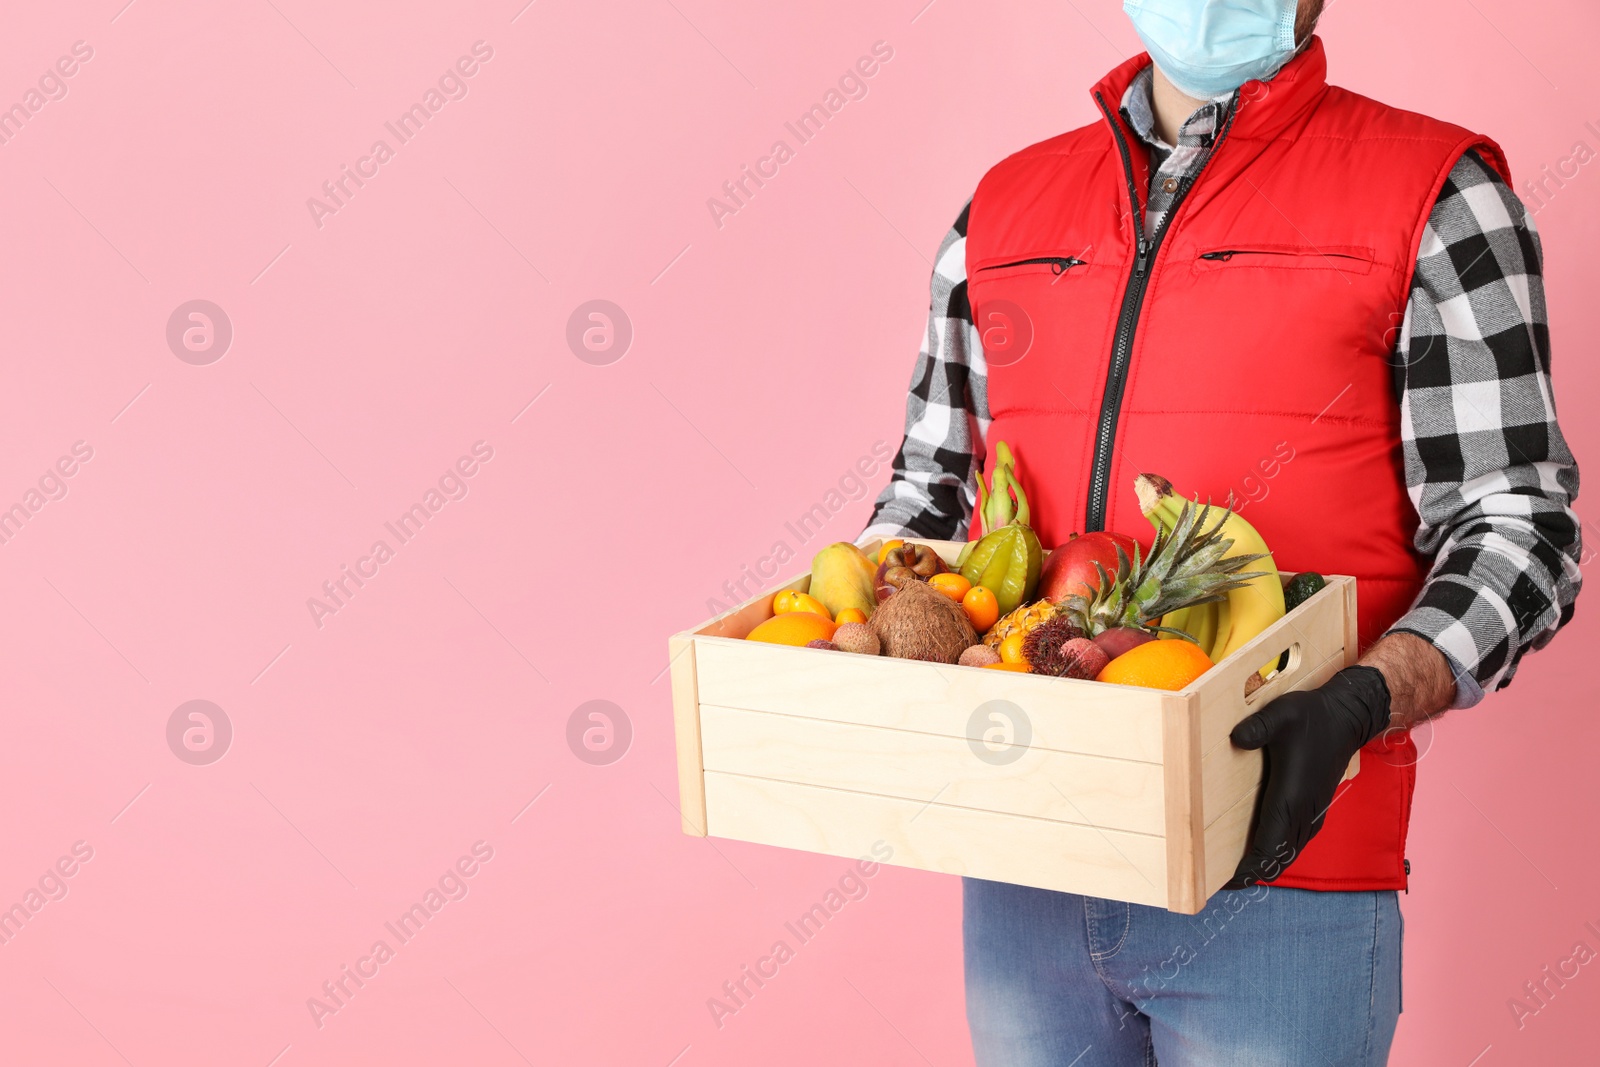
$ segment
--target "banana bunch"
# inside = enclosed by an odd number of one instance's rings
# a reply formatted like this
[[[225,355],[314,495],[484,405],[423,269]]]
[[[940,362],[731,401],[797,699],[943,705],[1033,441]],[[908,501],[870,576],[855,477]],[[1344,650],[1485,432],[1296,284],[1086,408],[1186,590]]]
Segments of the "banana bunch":
[[[1161,626],[1189,633],[1214,662],[1220,662],[1286,615],[1283,588],[1268,546],[1253,525],[1229,509],[1221,520],[1222,534],[1234,542],[1222,558],[1259,554],[1262,558],[1251,567],[1263,573],[1228,593],[1223,599],[1176,610],[1163,617]],[[1135,490],[1143,513],[1157,529],[1172,530],[1186,501],[1174,491],[1170,481],[1156,475],[1142,474],[1136,479]],[[1276,658],[1260,670],[1265,678],[1276,666]],[[1175,636],[1163,632],[1162,638]]]

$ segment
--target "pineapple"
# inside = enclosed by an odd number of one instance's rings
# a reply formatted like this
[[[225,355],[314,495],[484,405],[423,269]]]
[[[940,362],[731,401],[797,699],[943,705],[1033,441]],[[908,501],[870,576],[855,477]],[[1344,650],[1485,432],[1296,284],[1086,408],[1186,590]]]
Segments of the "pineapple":
[[[1056,616],[1061,610],[1057,605],[1047,600],[1039,600],[1031,603],[1026,603],[1000,618],[984,636],[984,643],[993,648],[997,648],[1005,638],[1019,632],[1025,637],[1041,624]]]
[[[1131,561],[1119,548],[1117,574],[1108,576],[1098,565],[1099,585],[1093,596],[1072,595],[1060,607],[1066,618],[1091,638],[1114,627],[1140,627],[1150,630],[1166,630],[1158,624],[1162,617],[1181,608],[1224,600],[1226,594],[1265,572],[1243,572],[1244,566],[1266,557],[1258,554],[1222,558],[1234,543],[1221,532],[1230,511],[1224,510],[1215,524],[1206,527],[1213,507],[1185,503],[1173,528],[1158,531],[1148,556],[1141,560],[1137,551]]]

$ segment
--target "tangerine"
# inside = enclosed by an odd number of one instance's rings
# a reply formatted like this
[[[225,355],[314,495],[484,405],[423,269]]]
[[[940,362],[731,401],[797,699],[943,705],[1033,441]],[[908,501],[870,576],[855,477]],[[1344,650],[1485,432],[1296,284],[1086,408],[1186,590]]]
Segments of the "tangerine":
[[[840,625],[851,622],[864,623],[868,620],[866,613],[860,609],[854,608],[846,608],[840,610],[834,621]]]
[[[970,581],[958,573],[954,572],[945,572],[931,576],[928,580],[929,585],[959,604],[972,587]]]
[[[966,612],[970,623],[979,634],[985,633],[993,627],[999,618],[999,606],[995,594],[987,588],[980,585],[971,588],[961,599],[961,605]]]
[[[792,612],[808,612],[832,619],[831,613],[822,602],[806,593],[790,590],[775,594],[772,607],[775,614],[784,614]]]
[[[826,617],[807,611],[791,611],[776,615],[756,626],[747,636],[746,640],[803,647],[813,640],[831,640],[837,627],[835,623]]]
[[[984,669],[991,669],[1023,673],[1031,673],[1031,667],[1026,663],[999,662],[984,665]]]
[[[1111,660],[1097,677],[1096,681],[1174,691],[1184,689],[1213,666],[1212,660],[1196,643],[1182,639],[1146,642]]]
[[[883,543],[875,557],[874,562],[881,563],[888,552],[905,544],[904,539],[891,539]]]
[[[1007,637],[1001,641],[998,650],[1004,663],[1013,664],[1022,664],[1026,662],[1023,653],[1024,634],[1018,632]]]

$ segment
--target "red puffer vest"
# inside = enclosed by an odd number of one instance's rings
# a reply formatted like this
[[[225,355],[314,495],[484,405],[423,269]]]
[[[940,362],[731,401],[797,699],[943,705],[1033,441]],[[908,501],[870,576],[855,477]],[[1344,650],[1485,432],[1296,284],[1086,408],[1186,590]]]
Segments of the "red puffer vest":
[[[1510,181],[1499,147],[1461,128],[1392,108],[1327,84],[1324,48],[1317,39],[1270,82],[1247,82],[1202,171],[1179,195],[1164,234],[1147,244],[1138,226],[1149,178],[1148,153],[1120,117],[1121,96],[1149,57],[1141,54],[1112,72],[1092,91],[1101,121],[1025,149],[990,170],[971,204],[966,250],[969,296],[988,362],[989,448],[1005,439],[1026,466],[1035,527],[1048,546],[1077,530],[1114,529],[1149,539],[1131,485],[1139,472],[1163,473],[1183,492],[1222,503],[1231,495],[1274,550],[1280,568],[1357,576],[1361,642],[1371,643],[1410,606],[1429,567],[1411,546],[1418,518],[1406,492],[1392,361],[1423,229],[1448,173],[1465,151],[1475,148]],[[1275,884],[1321,890],[1399,889],[1406,886],[1404,851],[1417,751],[1408,736],[1388,735],[1364,749],[1360,774],[1345,786],[1318,836]]]

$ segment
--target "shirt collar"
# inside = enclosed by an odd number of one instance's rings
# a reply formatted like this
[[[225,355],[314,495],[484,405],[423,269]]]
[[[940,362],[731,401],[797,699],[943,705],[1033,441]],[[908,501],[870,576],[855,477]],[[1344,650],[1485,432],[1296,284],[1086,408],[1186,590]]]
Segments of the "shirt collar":
[[[1148,145],[1169,151],[1178,146],[1165,143],[1156,130],[1152,93],[1154,69],[1153,65],[1148,65],[1135,76],[1124,95],[1120,106],[1123,118],[1138,136]],[[1179,128],[1179,145],[1208,145],[1227,114],[1234,93],[1230,92],[1216,97],[1192,113]]]

